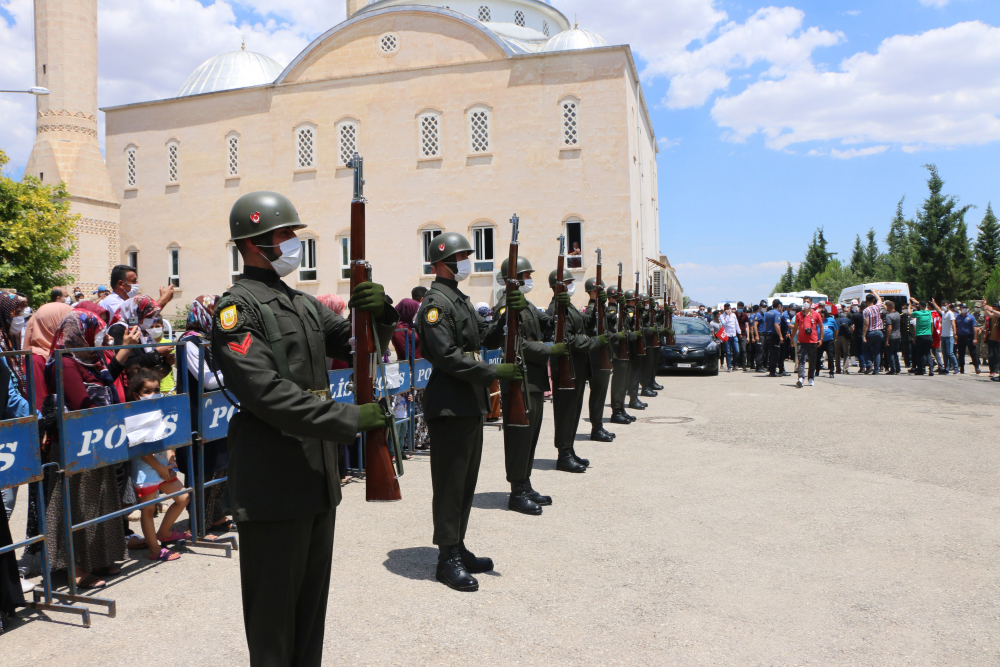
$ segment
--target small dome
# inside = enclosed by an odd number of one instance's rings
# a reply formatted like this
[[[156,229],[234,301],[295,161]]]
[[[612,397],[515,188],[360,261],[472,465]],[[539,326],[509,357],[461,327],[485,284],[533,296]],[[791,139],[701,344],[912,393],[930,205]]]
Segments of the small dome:
[[[280,75],[284,67],[274,60],[262,54],[241,50],[222,54],[207,60],[191,73],[177,93],[178,97],[233,89],[271,83]]]
[[[606,46],[607,42],[601,37],[591,32],[574,27],[573,29],[558,33],[546,42],[538,51],[543,53],[551,52],[594,48]]]

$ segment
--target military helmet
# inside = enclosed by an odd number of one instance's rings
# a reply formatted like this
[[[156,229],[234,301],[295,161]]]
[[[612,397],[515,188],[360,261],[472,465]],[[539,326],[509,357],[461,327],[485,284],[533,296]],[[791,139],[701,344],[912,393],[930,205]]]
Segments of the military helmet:
[[[648,299],[648,295],[644,292],[640,292],[637,298],[640,300],[646,300]]]
[[[635,291],[631,289],[628,289],[624,291],[624,299],[627,301],[636,299],[635,298]]]
[[[472,252],[473,250],[467,238],[463,235],[456,232],[445,232],[431,239],[428,254],[428,261],[432,264],[449,258],[459,252],[465,251]]]
[[[517,258],[516,267],[516,275],[519,275],[524,272],[533,272],[534,270],[529,260],[519,254]],[[500,278],[503,279],[510,277],[507,273],[509,262],[509,258],[503,260],[500,269]]]
[[[308,226],[300,221],[297,211],[289,199],[278,193],[266,191],[258,191],[241,196],[234,204],[231,210],[229,223],[231,236],[231,240],[243,239],[284,227],[302,228]]]
[[[567,283],[571,281],[576,281],[571,271],[564,269],[563,274],[563,282]],[[556,283],[557,274],[557,270],[552,270],[549,275],[549,287],[555,287]]]
[[[589,293],[597,289],[596,284],[597,284],[596,277],[591,277],[586,279],[585,284],[585,292]],[[602,288],[604,287],[603,280],[600,286]]]
[[[606,294],[611,298],[617,298],[618,294],[618,291],[617,287],[612,285],[606,288]]]

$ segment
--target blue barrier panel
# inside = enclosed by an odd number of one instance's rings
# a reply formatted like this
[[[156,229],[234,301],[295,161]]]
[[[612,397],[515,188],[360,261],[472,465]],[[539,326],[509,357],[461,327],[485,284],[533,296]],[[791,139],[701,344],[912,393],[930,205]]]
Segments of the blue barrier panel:
[[[204,441],[210,441],[227,437],[229,424],[237,410],[220,391],[214,391],[201,395],[201,436]]]
[[[332,399],[336,402],[345,403],[354,403],[354,396],[349,387],[352,373],[352,369],[329,370],[328,375]],[[410,389],[411,371],[409,364],[405,362],[385,364],[386,373],[390,376],[389,389],[389,394],[393,395],[405,392]],[[379,393],[383,392],[382,373],[378,371],[376,377],[376,388]]]
[[[427,386],[432,370],[430,362],[425,359],[416,359],[413,364],[413,387],[416,389],[423,389]]]
[[[0,421],[0,488],[6,488],[40,480],[42,476],[39,433],[37,416],[30,416],[22,418]]]
[[[484,354],[484,361],[489,364],[494,365],[502,363],[503,351],[500,349],[496,349],[494,350],[486,350]]]
[[[63,420],[63,436],[60,448],[60,462],[67,475],[191,444],[189,397],[185,394],[181,394],[65,413]],[[144,418],[161,424],[159,432],[141,431]],[[142,441],[143,436],[148,438],[163,435],[155,440]]]

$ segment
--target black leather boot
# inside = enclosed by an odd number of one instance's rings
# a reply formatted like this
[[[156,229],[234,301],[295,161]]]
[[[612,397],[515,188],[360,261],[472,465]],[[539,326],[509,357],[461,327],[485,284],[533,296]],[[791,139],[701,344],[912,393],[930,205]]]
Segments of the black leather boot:
[[[647,404],[638,400],[638,398],[631,400],[627,406],[628,408],[636,410],[644,410],[647,406]]]
[[[552,498],[541,494],[533,489],[529,479],[524,482],[528,493],[528,497],[532,499],[538,506],[548,506],[552,505]]]
[[[570,449],[560,449],[558,454],[556,469],[562,471],[574,473],[584,473],[587,467],[576,461]]]
[[[590,467],[590,461],[577,455],[575,451],[575,448],[571,447],[570,452],[575,461],[581,465],[585,467]]]
[[[612,432],[608,431],[602,426],[600,430],[602,431],[602,433],[609,437],[613,439],[616,437],[616,434]]]
[[[664,388],[664,386],[663,386],[658,383],[654,381],[651,385],[652,389],[657,391],[665,389]]]
[[[613,437],[601,428],[597,428],[592,430],[590,437],[591,441],[606,442],[611,442],[613,439]]]
[[[637,417],[631,415],[627,413],[626,413],[623,408],[622,412],[622,416],[623,415],[632,422],[633,422],[637,421]]]
[[[610,422],[614,424],[629,424],[633,421],[624,413],[624,409],[619,411],[613,411]]]
[[[516,482],[511,484],[511,492],[508,503],[508,509],[514,511],[524,514],[536,516],[542,514],[542,509],[528,494],[525,483],[521,482]]]
[[[440,582],[455,590],[466,592],[478,591],[479,586],[478,581],[471,575],[464,564],[460,547],[457,545],[439,546],[439,557],[436,572],[436,579]]]
[[[462,562],[465,568],[469,573],[474,574],[492,571],[494,568],[494,564],[491,558],[478,558],[465,547],[464,542],[460,542],[458,546]]]
[[[639,395],[643,397],[655,397],[658,395],[656,391],[648,387],[642,389]]]

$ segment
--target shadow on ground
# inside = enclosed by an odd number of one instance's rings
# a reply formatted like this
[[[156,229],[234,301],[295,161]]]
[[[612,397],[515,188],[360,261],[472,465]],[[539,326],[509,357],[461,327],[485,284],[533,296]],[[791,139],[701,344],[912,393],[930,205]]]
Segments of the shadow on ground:
[[[479,509],[506,510],[510,494],[507,492],[486,492],[475,494],[472,506]]]
[[[435,569],[439,552],[437,548],[424,546],[392,550],[388,552],[387,557],[383,564],[386,569],[395,575],[415,580],[435,580]]]

